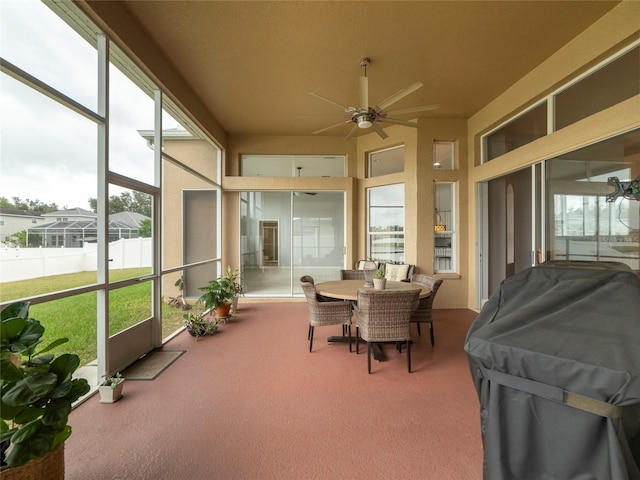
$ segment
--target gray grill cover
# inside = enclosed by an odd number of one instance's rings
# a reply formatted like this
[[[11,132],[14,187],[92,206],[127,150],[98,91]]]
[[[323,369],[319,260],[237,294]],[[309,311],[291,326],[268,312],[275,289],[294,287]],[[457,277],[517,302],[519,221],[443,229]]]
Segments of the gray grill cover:
[[[575,264],[562,262],[545,264],[525,270],[506,280],[486,304],[470,328],[464,346],[480,402],[482,435],[484,448],[484,480],[640,479],[640,280],[633,272],[615,269],[611,264]]]

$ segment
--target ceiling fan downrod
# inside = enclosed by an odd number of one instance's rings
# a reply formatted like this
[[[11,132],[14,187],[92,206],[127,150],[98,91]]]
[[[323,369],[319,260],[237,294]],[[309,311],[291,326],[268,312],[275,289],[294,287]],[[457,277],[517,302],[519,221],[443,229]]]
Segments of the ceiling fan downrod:
[[[370,64],[370,59],[367,57],[361,59],[360,64],[361,67],[364,68],[364,75],[366,78],[367,74],[367,68]]]

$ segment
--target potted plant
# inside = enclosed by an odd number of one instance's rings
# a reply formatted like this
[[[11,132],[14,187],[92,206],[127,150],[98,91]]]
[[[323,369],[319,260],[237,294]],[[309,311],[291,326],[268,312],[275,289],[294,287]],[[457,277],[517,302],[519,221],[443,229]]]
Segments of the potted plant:
[[[100,403],[113,403],[121,398],[125,379],[121,375],[119,372],[114,376],[106,376],[104,381],[99,385]]]
[[[218,322],[214,319],[213,321],[205,319],[205,315],[203,314],[192,312],[188,312],[183,315],[183,323],[190,335],[194,336],[197,340],[200,336],[211,335],[217,332],[218,328]]]
[[[232,301],[231,309],[231,313],[238,313],[237,305],[239,296],[244,295],[245,289],[243,282],[238,270],[234,270],[232,271],[230,266],[227,267],[223,276],[232,283],[234,291],[234,295]]]
[[[386,286],[386,281],[385,274],[383,269],[376,269],[374,273],[373,283],[375,289],[379,289],[384,290]]]
[[[180,293],[178,297],[169,297],[169,304],[174,306],[179,307],[183,310],[187,310],[191,309],[191,305],[188,304],[184,298],[183,293],[184,287],[184,283],[183,276],[180,276],[173,285],[178,287]]]
[[[80,364],[80,357],[75,354],[65,353],[57,356],[46,352],[68,341],[66,337],[55,340],[45,347],[39,348],[45,329],[38,320],[29,317],[29,302],[16,302],[5,307],[0,313],[0,385],[1,391],[0,404],[0,440],[3,457],[2,478],[64,478],[64,442],[71,434],[71,426],[67,424],[73,402],[90,391],[86,378],[73,378],[73,374]]]
[[[199,290],[206,292],[199,298],[198,302],[203,304],[206,313],[213,309],[217,318],[225,318],[229,317],[230,307],[235,294],[235,288],[234,283],[223,275],[214,280],[209,281],[207,285],[203,287],[199,287]]]

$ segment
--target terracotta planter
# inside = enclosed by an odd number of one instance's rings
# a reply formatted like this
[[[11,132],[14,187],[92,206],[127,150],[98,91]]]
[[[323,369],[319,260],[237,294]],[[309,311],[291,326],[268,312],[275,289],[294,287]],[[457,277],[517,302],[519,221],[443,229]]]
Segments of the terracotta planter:
[[[225,302],[223,305],[214,309],[216,317],[219,318],[224,318],[229,316],[231,307],[231,302]]]
[[[36,479],[59,480],[64,480],[65,473],[64,454],[64,442],[60,446],[43,457],[32,460],[21,466],[15,467],[6,467],[0,468],[0,477],[3,480],[31,480]]]
[[[99,388],[100,399],[100,403],[114,403],[122,397],[122,393],[125,380],[123,378],[115,387],[100,385]]]

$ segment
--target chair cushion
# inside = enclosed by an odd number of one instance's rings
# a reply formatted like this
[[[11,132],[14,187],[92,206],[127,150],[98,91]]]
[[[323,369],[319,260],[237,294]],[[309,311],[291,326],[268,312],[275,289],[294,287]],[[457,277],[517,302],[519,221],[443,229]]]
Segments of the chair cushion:
[[[409,271],[412,265],[404,264],[386,264],[385,269],[385,278],[390,281],[404,281],[408,280],[409,276]]]

